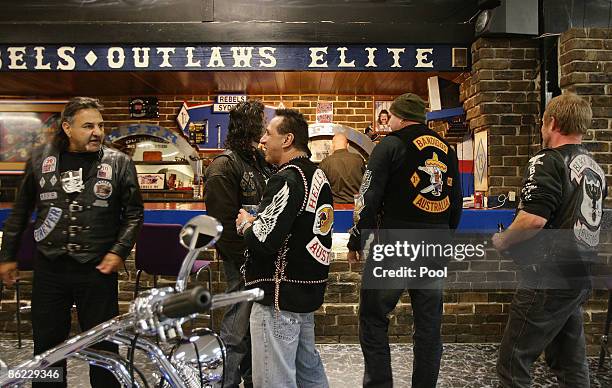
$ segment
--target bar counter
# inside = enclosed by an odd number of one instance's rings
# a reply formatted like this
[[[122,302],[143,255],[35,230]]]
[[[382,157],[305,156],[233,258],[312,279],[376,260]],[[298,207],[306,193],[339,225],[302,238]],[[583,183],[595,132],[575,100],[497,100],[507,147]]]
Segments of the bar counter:
[[[145,223],[159,223],[184,224],[193,217],[202,214],[207,214],[204,202],[147,202],[145,205]],[[495,232],[500,222],[506,227],[511,223],[514,213],[514,209],[464,209],[458,230],[485,232]],[[339,233],[346,233],[352,225],[352,218],[353,206],[350,204],[338,204],[334,206],[334,232]],[[11,211],[12,203],[4,202],[0,202],[0,224],[3,227],[5,221]]]

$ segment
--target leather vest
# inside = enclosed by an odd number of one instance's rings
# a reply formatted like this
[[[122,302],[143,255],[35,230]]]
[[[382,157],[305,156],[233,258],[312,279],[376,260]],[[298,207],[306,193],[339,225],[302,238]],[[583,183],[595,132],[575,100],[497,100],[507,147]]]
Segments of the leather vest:
[[[280,220],[277,222],[287,222],[292,224],[290,232],[276,256],[264,257],[251,253],[244,267],[245,284],[246,288],[261,287],[265,293],[264,299],[258,303],[272,305],[277,309],[302,313],[315,311],[323,304],[331,256],[333,217],[333,202],[331,188],[323,171],[319,169],[307,158],[296,159],[281,167],[279,171],[289,170],[296,181],[304,187],[304,191],[294,195],[300,195],[299,202],[303,205],[295,220]]]
[[[32,163],[35,180],[40,186],[36,200],[37,215],[34,227],[34,234],[38,250],[46,257],[51,259],[67,254],[81,263],[98,261],[111,250],[124,258],[128,255],[142,222],[143,210],[140,194],[129,196],[134,203],[128,204],[123,203],[122,195],[124,188],[120,186],[120,182],[127,179],[138,188],[138,183],[128,156],[116,150],[104,147],[97,160],[89,171],[83,171],[83,182],[84,188],[72,201],[62,187],[59,166],[59,151],[50,144],[32,154]],[[135,214],[127,220],[122,220],[124,207],[130,207]],[[120,227],[127,222],[127,228],[120,236]],[[117,241],[122,242],[121,247],[117,247]]]
[[[454,151],[444,139],[424,125],[418,124],[393,132],[387,136],[397,136],[405,145],[405,161],[390,175],[387,187],[392,189],[385,191],[383,203],[383,227],[400,227],[411,224],[439,224],[441,228],[448,228],[452,203],[452,186],[458,184],[458,162]]]

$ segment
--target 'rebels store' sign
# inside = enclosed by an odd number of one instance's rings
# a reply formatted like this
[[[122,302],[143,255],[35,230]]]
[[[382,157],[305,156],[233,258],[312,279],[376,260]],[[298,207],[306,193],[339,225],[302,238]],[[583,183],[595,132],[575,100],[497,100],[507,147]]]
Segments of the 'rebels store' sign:
[[[266,71],[274,70],[303,71],[462,71],[468,66],[466,58],[467,49],[462,47],[453,47],[446,45],[343,45],[322,45],[312,46],[306,45],[198,46],[141,45],[135,46],[121,45],[117,46],[101,45],[38,45],[14,46],[0,45],[0,71],[203,71],[226,71],[243,70]]]

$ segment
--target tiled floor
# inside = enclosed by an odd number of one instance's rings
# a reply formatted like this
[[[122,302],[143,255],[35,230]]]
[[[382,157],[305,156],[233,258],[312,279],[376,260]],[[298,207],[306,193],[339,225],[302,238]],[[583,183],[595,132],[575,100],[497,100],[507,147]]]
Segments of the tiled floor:
[[[490,387],[496,387],[495,367],[497,346],[489,344],[450,344],[445,346],[438,387],[467,387],[471,388]],[[329,379],[331,388],[360,387],[361,383],[363,368],[362,354],[358,345],[329,344],[319,346]],[[396,344],[392,346],[393,369],[396,387],[410,387],[412,349],[410,345]],[[0,357],[11,366],[31,356],[32,343],[27,341],[22,349],[16,349],[16,341],[0,341]],[[589,358],[591,373],[591,388],[612,388],[612,362],[608,362],[608,368],[597,372],[596,358]],[[87,365],[81,361],[71,360],[69,364],[69,387],[88,387]],[[533,387],[557,387],[555,379],[547,369],[543,362],[538,362],[535,367]],[[142,361],[142,355],[136,359]]]

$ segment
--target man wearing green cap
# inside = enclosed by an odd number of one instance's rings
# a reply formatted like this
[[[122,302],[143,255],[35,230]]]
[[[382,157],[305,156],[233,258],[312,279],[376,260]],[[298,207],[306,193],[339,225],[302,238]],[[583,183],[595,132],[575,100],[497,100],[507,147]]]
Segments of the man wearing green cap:
[[[363,249],[361,232],[369,230],[380,229],[455,229],[459,223],[462,206],[462,198],[456,153],[445,140],[425,125],[425,103],[418,95],[407,93],[396,98],[390,107],[391,115],[389,122],[392,132],[375,147],[370,157],[359,193],[355,200],[354,225],[350,232],[348,260],[353,263],[361,259]],[[373,287],[365,284],[366,274],[365,268],[360,298],[360,340],[365,363],[363,387],[392,387],[393,383],[388,335],[388,315],[395,307],[404,290],[405,282],[400,288],[394,282],[380,283],[387,286]],[[414,353],[412,387],[436,387],[442,351],[442,345],[440,331],[443,305],[441,280],[434,280],[415,288],[408,287],[414,318]]]

